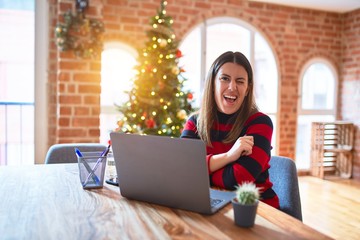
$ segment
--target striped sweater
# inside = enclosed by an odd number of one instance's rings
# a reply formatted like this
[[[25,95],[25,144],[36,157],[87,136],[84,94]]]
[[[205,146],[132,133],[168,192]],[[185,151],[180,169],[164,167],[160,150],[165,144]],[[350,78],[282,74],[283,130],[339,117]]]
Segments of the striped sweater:
[[[245,182],[254,182],[261,190],[261,201],[279,209],[279,200],[272,188],[272,184],[269,179],[269,172],[268,174],[271,146],[271,140],[273,129],[272,121],[268,116],[260,112],[257,112],[249,117],[245,123],[243,130],[239,137],[244,135],[253,136],[254,140],[254,144],[251,155],[247,156],[242,156],[234,162],[214,172],[209,172],[210,181],[212,186],[214,186],[230,190],[234,190],[236,185]],[[231,149],[233,143],[225,145],[222,141],[231,129],[233,123],[228,121],[232,115],[228,115],[218,112],[218,120],[220,121],[215,123],[211,130],[211,135],[212,147],[207,146],[207,153],[206,160],[209,167],[210,156],[226,152]],[[197,133],[197,115],[192,115],[187,121],[184,127],[181,138],[193,138],[200,139]]]

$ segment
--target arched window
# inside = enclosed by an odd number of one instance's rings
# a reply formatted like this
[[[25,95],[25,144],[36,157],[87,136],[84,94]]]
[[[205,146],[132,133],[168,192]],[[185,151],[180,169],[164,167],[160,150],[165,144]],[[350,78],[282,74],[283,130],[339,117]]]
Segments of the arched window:
[[[124,44],[118,42],[104,43],[104,50],[102,53],[101,85],[101,103],[100,126],[100,142],[106,144],[109,139],[109,133],[117,127],[116,123],[121,114],[116,108],[114,104],[120,105],[128,100],[128,95],[124,92],[131,89],[132,85],[132,81],[131,80],[134,75],[133,67],[135,66],[137,53],[134,49]]]
[[[298,169],[310,169],[311,136],[311,123],[317,121],[325,122],[328,121],[334,121],[336,117],[337,87],[338,80],[337,79],[337,74],[332,64],[324,59],[313,59],[304,66],[301,76],[299,89],[300,93],[298,104],[297,138],[296,145],[296,163]]]
[[[272,141],[272,145],[276,147],[276,117],[278,98],[278,73],[277,66],[273,52],[266,40],[254,27],[238,19],[225,17],[210,19],[195,27],[182,41],[180,48],[184,56],[180,62],[185,71],[184,75],[188,80],[185,82],[184,87],[193,91],[195,107],[199,107],[205,78],[208,70],[213,61],[221,54],[226,51],[240,51],[248,58],[252,65],[254,73],[255,91],[255,97],[260,110],[271,117],[274,125],[274,132]]]

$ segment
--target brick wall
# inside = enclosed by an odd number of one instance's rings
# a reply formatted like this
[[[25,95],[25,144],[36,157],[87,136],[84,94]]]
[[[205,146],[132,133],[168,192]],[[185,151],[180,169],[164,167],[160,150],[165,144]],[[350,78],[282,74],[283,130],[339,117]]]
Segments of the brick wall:
[[[63,0],[59,1],[53,0],[49,2],[50,12],[50,41],[49,62],[49,73],[48,86],[49,94],[48,98],[49,106],[49,144],[59,143],[80,142],[99,142],[99,137],[100,133],[99,126],[100,102],[101,60],[99,56],[97,59],[84,60],[77,57],[71,52],[61,52],[57,50],[54,37],[54,30],[58,21],[63,19],[63,14],[69,9],[75,11],[74,0]],[[92,4],[86,13],[88,17],[102,19],[102,1],[91,0]]]
[[[275,53],[279,66],[279,89],[280,99],[278,111],[279,123],[279,154],[293,158],[295,154],[298,88],[298,82],[301,69],[308,60],[314,57],[323,57],[332,62],[344,82],[340,84],[339,119],[358,121],[353,112],[354,104],[359,108],[360,101],[359,84],[359,57],[359,11],[346,14],[340,14],[268,4],[238,0],[168,0],[167,13],[174,18],[174,29],[179,40],[205,19],[224,16],[237,18],[247,22],[260,31],[268,40]],[[97,142],[99,137],[98,122],[100,82],[100,61],[94,61],[90,62],[77,59],[69,53],[58,53],[52,39],[50,55],[49,70],[50,131],[49,142],[85,141]],[[149,18],[153,16],[160,5],[160,0],[90,0],[91,14],[103,20],[106,28],[105,41],[120,41],[136,48],[143,47],[146,40],[145,32],[148,27]],[[73,6],[74,1],[66,0],[53,1],[50,5],[52,33],[54,28],[55,20],[60,18],[62,12]],[[358,99],[356,103],[347,104],[350,98],[344,93],[354,91]],[[355,161],[357,165],[355,169],[360,172],[359,152]],[[359,145],[360,137],[357,137],[357,145]],[[353,50],[358,57],[353,57]],[[353,36],[356,30],[357,38]]]
[[[353,174],[354,178],[360,179],[360,102],[360,9],[358,10],[344,15],[344,19],[342,41],[342,48],[343,54],[341,59],[342,67],[342,82],[340,92],[341,103],[340,108],[340,118],[346,120],[354,122],[356,127],[355,138],[355,144],[354,163]]]

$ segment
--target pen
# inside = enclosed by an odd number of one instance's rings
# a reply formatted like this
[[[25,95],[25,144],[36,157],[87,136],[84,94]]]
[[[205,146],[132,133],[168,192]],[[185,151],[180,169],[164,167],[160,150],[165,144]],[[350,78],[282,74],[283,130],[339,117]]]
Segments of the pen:
[[[94,172],[96,171],[100,164],[103,158],[106,157],[110,150],[111,145],[109,144],[108,146],[102,153],[91,171],[91,172],[88,176],[83,185],[84,187],[88,182],[90,177],[93,173],[95,176]]]
[[[83,159],[81,159],[82,162],[89,173],[90,177],[91,175],[96,184],[99,184],[100,182],[100,181],[97,176],[96,176],[87,162]],[[82,158],[83,156],[81,152],[78,148],[75,148],[75,152],[78,157]],[[84,187],[87,184],[83,184]]]

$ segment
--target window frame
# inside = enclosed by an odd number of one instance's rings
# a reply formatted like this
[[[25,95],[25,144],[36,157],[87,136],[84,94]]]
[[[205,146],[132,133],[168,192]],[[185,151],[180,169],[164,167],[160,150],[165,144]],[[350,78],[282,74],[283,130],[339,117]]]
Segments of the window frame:
[[[34,120],[35,125],[34,128],[34,140],[35,164],[40,164],[44,163],[45,158],[48,148],[48,113],[47,88],[49,47],[49,21],[44,21],[44,19],[49,19],[48,8],[49,10],[49,5],[48,1],[36,0],[35,3],[35,58],[34,62],[35,74],[35,83],[34,105],[35,105]]]
[[[322,115],[325,116],[333,116],[335,121],[337,118],[338,92],[339,76],[334,65],[329,60],[325,58],[315,57],[306,62],[303,66],[299,76],[299,82],[298,99],[297,106],[298,110],[297,113],[297,117],[295,149],[295,162],[300,162],[297,155],[297,151],[300,147],[298,144],[298,133],[300,125],[299,124],[299,118],[303,116],[308,117],[314,116],[314,121],[318,121],[315,118]],[[304,77],[307,71],[312,65],[317,63],[321,63],[328,67],[333,75],[334,79],[334,103],[332,109],[302,109],[302,100],[303,92],[302,94],[304,79]],[[309,164],[309,168],[302,168],[298,166],[299,171],[309,171],[311,167],[311,152],[310,152],[307,160]],[[310,143],[308,147],[309,151],[311,151],[311,140],[312,139],[307,139]],[[311,138],[311,129],[309,136]],[[305,162],[302,160],[302,164]]]

